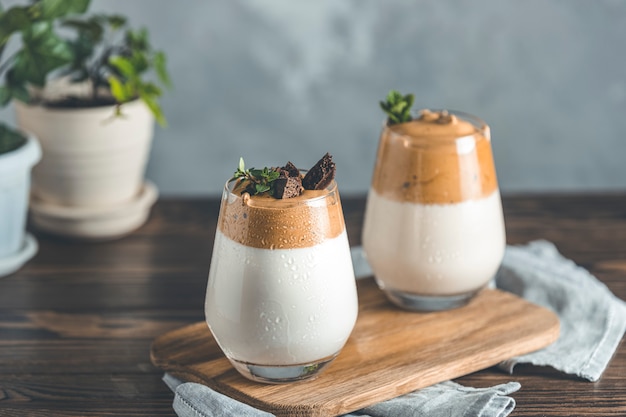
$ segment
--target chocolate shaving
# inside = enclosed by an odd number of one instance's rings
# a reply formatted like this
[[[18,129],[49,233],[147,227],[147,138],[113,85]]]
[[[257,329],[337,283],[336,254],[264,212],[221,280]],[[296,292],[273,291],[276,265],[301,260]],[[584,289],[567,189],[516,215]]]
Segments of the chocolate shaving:
[[[328,152],[307,172],[302,181],[303,188],[307,190],[321,190],[326,188],[331,183],[335,176],[336,168],[335,164],[332,160],[332,157]]]

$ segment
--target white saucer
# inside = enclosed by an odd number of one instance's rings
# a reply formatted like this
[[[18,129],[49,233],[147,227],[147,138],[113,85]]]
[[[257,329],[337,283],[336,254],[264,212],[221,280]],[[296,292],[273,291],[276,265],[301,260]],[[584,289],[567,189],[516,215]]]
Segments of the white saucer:
[[[18,252],[5,258],[0,258],[0,277],[6,276],[16,271],[20,268],[38,252],[38,243],[34,236],[26,232],[22,246]]]
[[[55,205],[32,196],[30,204],[31,221],[34,227],[40,230],[67,237],[91,240],[107,240],[121,237],[135,230],[145,223],[150,213],[150,209],[158,197],[158,189],[153,183],[146,181],[136,198],[119,205],[104,207],[74,207]]]

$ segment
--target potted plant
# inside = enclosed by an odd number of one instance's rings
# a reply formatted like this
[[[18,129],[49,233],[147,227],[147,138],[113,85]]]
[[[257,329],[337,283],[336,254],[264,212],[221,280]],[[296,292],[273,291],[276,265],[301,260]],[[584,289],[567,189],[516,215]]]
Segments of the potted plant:
[[[26,136],[0,123],[0,278],[14,272],[36,253],[38,247],[36,239],[25,231],[30,185],[31,168],[40,158],[41,152],[38,142],[34,136]]]
[[[125,17],[118,15],[86,15],[90,0],[38,0],[26,6],[15,6],[6,25],[21,35],[21,45],[4,66],[5,89],[14,100],[18,127],[39,139],[43,152],[41,162],[33,169],[31,211],[33,225],[50,232],[81,238],[108,238],[122,236],[144,223],[157,196],[156,187],[143,179],[152,141],[155,119],[162,127],[167,124],[158,101],[165,87],[170,87],[164,53],[151,47],[147,29],[132,30]]]

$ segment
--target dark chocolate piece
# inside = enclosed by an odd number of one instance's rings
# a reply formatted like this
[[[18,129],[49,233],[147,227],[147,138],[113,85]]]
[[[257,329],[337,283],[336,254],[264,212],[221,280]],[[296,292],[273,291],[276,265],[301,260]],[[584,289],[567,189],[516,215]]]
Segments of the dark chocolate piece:
[[[332,156],[328,153],[326,153],[307,173],[301,182],[305,190],[321,190],[327,188],[335,176],[336,168],[335,164],[332,160]]]
[[[300,172],[298,168],[291,162],[289,160],[285,166],[280,169],[283,170],[287,172],[288,173],[288,177],[300,177]]]
[[[273,197],[278,199],[282,199],[291,198],[298,196],[302,193],[304,189],[302,185],[302,181],[298,171],[298,176],[289,176],[290,172],[281,168],[281,173],[280,177],[273,182],[274,191],[273,192]]]

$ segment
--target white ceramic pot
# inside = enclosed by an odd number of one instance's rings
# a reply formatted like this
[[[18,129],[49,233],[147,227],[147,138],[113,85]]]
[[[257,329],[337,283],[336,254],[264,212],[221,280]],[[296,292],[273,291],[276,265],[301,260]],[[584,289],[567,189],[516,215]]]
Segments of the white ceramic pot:
[[[18,125],[22,130],[33,134],[39,139],[43,153],[42,161],[33,169],[32,192],[37,198],[60,206],[92,207],[115,206],[133,200],[141,191],[154,131],[154,117],[142,101],[137,100],[123,105],[121,117],[114,117],[114,106],[72,109],[30,106],[20,102],[15,102]]]
[[[0,155],[0,261],[16,256],[23,249],[25,242],[25,228],[29,197],[31,170],[33,166],[41,158],[41,150],[38,142],[33,136],[29,136],[26,143],[18,149]]]

